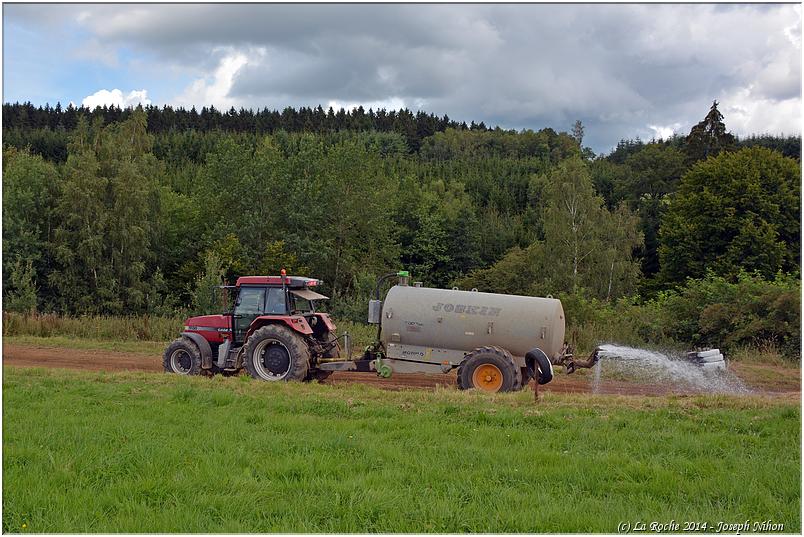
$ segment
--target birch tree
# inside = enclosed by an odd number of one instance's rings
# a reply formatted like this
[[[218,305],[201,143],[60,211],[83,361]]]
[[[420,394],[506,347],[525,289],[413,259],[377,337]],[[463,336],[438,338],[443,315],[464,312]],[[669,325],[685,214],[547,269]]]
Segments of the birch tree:
[[[541,251],[546,256],[540,264],[545,268],[545,276],[553,289],[578,293],[582,287],[600,298],[611,299],[634,291],[639,275],[639,267],[633,257],[634,250],[643,244],[642,234],[638,231],[639,219],[622,203],[615,212],[610,212],[605,208],[603,199],[595,193],[588,166],[578,158],[564,161],[547,177],[544,189],[544,247]]]
[[[602,227],[604,247],[601,252],[604,280],[601,287],[605,286],[605,298],[608,300],[631,293],[636,289],[636,284],[640,276],[639,264],[633,260],[633,252],[644,244],[643,234],[639,230],[639,218],[630,210],[626,204],[622,203],[612,212],[604,211],[607,217],[606,221]],[[600,288],[598,295],[604,294]]]
[[[585,164],[577,157],[563,162],[550,173],[544,193],[546,200],[546,208],[544,212],[544,230],[546,254],[552,258],[551,279],[558,288],[570,290],[576,292],[590,268],[590,262],[603,246],[600,230],[604,220],[603,200],[595,194],[589,172]]]

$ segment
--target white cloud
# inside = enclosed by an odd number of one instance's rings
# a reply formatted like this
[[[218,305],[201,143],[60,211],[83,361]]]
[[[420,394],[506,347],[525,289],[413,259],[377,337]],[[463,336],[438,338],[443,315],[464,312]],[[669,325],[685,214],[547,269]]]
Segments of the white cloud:
[[[802,39],[801,32],[802,28],[801,23],[801,5],[795,5],[794,10],[796,15],[794,24],[784,28],[784,33],[788,40],[796,46],[800,48]]]
[[[229,94],[234,82],[235,77],[242,67],[255,62],[256,57],[264,56],[264,50],[252,51],[252,59],[244,52],[232,50],[227,50],[219,62],[217,67],[210,77],[199,78],[194,81],[178,96],[173,100],[179,105],[190,107],[194,105],[213,105],[219,108],[228,108],[239,104],[236,99],[231,98]],[[223,52],[218,49],[218,53]]]
[[[648,128],[654,132],[654,137],[658,139],[667,139],[671,138],[674,134],[678,132],[681,127],[681,123],[674,123],[671,125],[662,126],[660,125],[648,125]]]
[[[752,134],[801,134],[802,108],[800,99],[796,97],[779,101],[766,98],[756,94],[750,87],[739,89],[723,98],[719,108],[724,116],[727,128],[732,132],[740,136],[746,136]]]
[[[98,106],[109,106],[113,105],[122,108],[134,107],[138,105],[145,106],[151,104],[151,100],[147,96],[147,90],[132,90],[126,95],[119,89],[110,90],[102,89],[86,97],[82,101],[82,105],[90,108],[94,108]]]

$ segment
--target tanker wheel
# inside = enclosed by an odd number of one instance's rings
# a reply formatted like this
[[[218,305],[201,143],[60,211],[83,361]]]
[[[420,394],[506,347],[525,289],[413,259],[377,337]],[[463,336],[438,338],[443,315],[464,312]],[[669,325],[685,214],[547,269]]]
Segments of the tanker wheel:
[[[521,388],[521,374],[509,352],[498,347],[486,346],[474,350],[466,356],[458,370],[458,389],[476,389],[491,392],[504,392],[513,391]]]
[[[269,325],[258,329],[247,339],[243,352],[245,368],[253,378],[266,381],[288,381],[292,380],[303,381],[307,375],[310,358],[310,351],[304,340],[291,330],[281,325]]]
[[[201,357],[199,349],[192,341],[185,337],[181,337],[173,341],[167,348],[163,356],[163,367],[165,372],[183,375],[198,375],[202,373],[201,362]]]

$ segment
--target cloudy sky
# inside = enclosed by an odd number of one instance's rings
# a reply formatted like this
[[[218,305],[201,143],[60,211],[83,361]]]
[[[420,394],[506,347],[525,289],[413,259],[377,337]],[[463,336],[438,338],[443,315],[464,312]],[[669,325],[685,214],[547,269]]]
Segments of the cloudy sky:
[[[620,138],[666,136],[675,131],[684,134],[705,115],[713,99],[718,100],[728,128],[739,135],[754,133],[801,133],[801,10],[799,5],[388,5],[135,5],[40,5],[3,4],[3,102],[111,104],[126,105],[141,103],[227,107],[353,106],[420,109],[468,122],[472,120],[514,129],[551,127],[566,131],[577,118],[587,126],[585,143],[598,151],[609,150]]]

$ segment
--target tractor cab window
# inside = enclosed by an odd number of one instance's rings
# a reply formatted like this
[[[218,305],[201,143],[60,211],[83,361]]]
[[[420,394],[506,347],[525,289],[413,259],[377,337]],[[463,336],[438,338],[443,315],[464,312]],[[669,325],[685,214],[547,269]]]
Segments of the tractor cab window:
[[[314,312],[314,308],[311,301],[291,294],[292,308],[292,312],[301,314],[310,313]]]
[[[265,309],[265,314],[287,314],[286,307],[285,294],[283,288],[269,288],[267,298]]]
[[[262,314],[265,296],[265,288],[257,288],[241,287],[235,307],[234,313],[238,315],[257,315]]]

